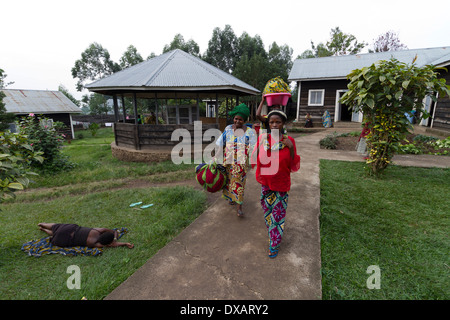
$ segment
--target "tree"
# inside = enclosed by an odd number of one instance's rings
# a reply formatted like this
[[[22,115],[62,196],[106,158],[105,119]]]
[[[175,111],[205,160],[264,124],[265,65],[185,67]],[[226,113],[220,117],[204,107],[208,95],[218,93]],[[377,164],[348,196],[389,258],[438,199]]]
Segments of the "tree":
[[[84,104],[89,110],[89,114],[94,115],[108,114],[107,113],[112,110],[111,109],[108,105],[108,101],[107,97],[101,94],[95,93],[94,93],[87,95],[83,95],[82,100]]]
[[[375,40],[373,44],[373,50],[369,50],[369,52],[378,52],[395,51],[407,49],[407,46],[401,43],[399,39],[397,34],[393,31],[388,31],[378,36]]]
[[[331,40],[327,42],[326,47],[334,56],[338,56],[352,54],[357,54],[368,44],[363,42],[359,44],[355,36],[351,34],[347,34],[342,32],[339,27],[335,27],[337,28],[331,30]]]
[[[252,38],[248,33],[244,31],[241,36],[237,38],[235,54],[236,55],[235,59],[240,60],[238,59],[246,54],[248,58],[252,58],[255,55],[259,55],[263,57],[267,57],[267,54],[264,45],[263,41],[259,35],[256,35]]]
[[[233,76],[237,77],[237,78],[262,91],[266,83],[270,78],[270,68],[268,68],[269,62],[266,56],[262,54],[257,54],[249,58],[247,54],[244,54],[236,65],[235,69],[233,72]]]
[[[76,86],[78,91],[82,91],[84,83],[89,80],[94,81],[114,73],[120,70],[120,65],[111,60],[109,52],[99,44],[94,42],[81,54],[81,59],[77,60],[71,71],[73,78],[79,78]]]
[[[316,46],[315,46],[313,41],[311,41],[311,48],[313,49],[308,49],[304,51],[301,55],[297,56],[297,59],[315,58],[322,57],[332,56],[332,52],[328,50],[324,44],[320,43]]]
[[[169,45],[165,45],[163,49],[163,53],[165,53],[173,50],[178,49],[182,50],[190,54],[200,58],[201,57],[199,47],[197,43],[193,40],[191,39],[187,42],[185,42],[184,37],[180,34],[176,34],[174,38],[170,44]]]
[[[359,43],[354,35],[350,34],[346,34],[341,31],[339,27],[334,28],[336,29],[331,29],[330,35],[331,39],[324,44],[320,42],[316,47],[313,41],[311,41],[311,48],[304,51],[301,55],[297,56],[297,59],[314,58],[321,57],[346,55],[351,54],[356,54],[360,52],[367,44],[363,42]]]
[[[124,69],[142,62],[144,61],[142,57],[137,51],[136,47],[132,46],[131,44],[123,54],[119,61],[120,65],[121,68]]]
[[[237,38],[233,30],[230,25],[226,25],[223,31],[217,27],[213,30],[212,36],[208,43],[208,47],[205,54],[203,59],[207,62],[216,67],[228,73],[232,73],[235,67],[237,60],[238,55],[237,48]]]
[[[416,59],[409,65],[393,58],[387,61],[381,61],[368,67],[352,71],[347,77],[349,81],[348,90],[341,99],[342,103],[352,106],[354,112],[363,112],[364,122],[368,124],[370,131],[366,138],[369,151],[368,168],[370,174],[378,175],[388,166],[395,152],[399,146],[399,142],[404,139],[411,125],[405,115],[415,113],[418,119],[425,118],[429,116],[423,105],[424,97],[429,96],[436,102],[436,92],[441,97],[450,94],[450,86],[446,86],[445,79],[438,79],[437,67],[431,66],[417,67],[414,63]]]
[[[4,101],[3,103],[3,98],[7,96],[1,91],[0,92],[0,131],[4,131],[8,129],[9,129],[9,124],[14,122],[15,116],[14,114],[10,114],[6,112],[6,107]],[[0,69],[0,89],[4,89],[7,85],[12,84],[12,82],[8,83],[5,83],[6,76],[7,76],[4,72],[4,70]]]
[[[146,60],[148,60],[156,57],[157,55],[153,52],[151,52],[149,56],[148,56]]]
[[[279,76],[284,79],[287,79],[293,64],[292,57],[293,49],[286,45],[278,46],[276,42],[273,42],[269,49],[268,55],[268,59],[270,66],[270,70],[272,74],[270,78],[274,77]]]
[[[61,84],[60,84],[58,88],[58,91],[62,92],[64,95],[76,105],[79,107],[80,107],[80,101],[75,98],[68,90],[66,87]]]
[[[263,41],[259,35],[252,37],[246,32],[243,32],[241,36],[237,40],[235,63],[235,66],[232,72],[233,76],[234,76],[260,90],[262,90],[273,73],[270,64],[268,55],[264,47]],[[276,48],[272,53],[274,58],[275,55]]]

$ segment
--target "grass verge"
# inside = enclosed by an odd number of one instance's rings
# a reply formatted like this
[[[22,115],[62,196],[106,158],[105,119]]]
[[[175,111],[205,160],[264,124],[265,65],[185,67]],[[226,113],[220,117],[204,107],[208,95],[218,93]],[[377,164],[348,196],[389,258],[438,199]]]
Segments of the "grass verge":
[[[110,129],[103,129],[95,139],[86,138],[91,134],[86,133],[84,139],[67,144],[63,150],[77,166],[72,171],[39,175],[30,189],[25,192],[20,192],[15,200],[3,204],[0,213],[0,220],[3,230],[0,234],[0,297],[4,300],[78,300],[84,297],[90,300],[102,299],[140,267],[202,213],[206,207],[206,194],[187,186],[126,188],[124,186],[131,181],[136,180],[155,182],[171,182],[195,178],[194,165],[175,165],[170,162],[154,164],[121,162],[112,157],[110,148],[111,134]],[[20,250],[22,244],[30,240],[43,238],[47,236],[36,227],[39,222],[76,223],[83,226],[112,228],[127,227],[129,231],[121,240],[135,244],[134,249],[123,248],[105,249],[102,255],[95,257],[85,256],[73,257],[58,255],[45,255],[38,258],[29,256]],[[81,272],[81,290],[68,290],[67,281],[70,276],[67,270],[70,265],[77,265]],[[141,201],[145,204],[154,203],[152,207],[145,209],[130,208],[129,204]]]
[[[323,299],[422,299],[449,299],[449,252],[450,242],[448,237],[450,204],[450,169],[390,166],[381,178],[377,179],[368,177],[363,169],[364,163],[320,160],[321,200],[320,234],[321,234]],[[380,289],[369,289],[367,282],[372,273],[367,273],[368,266],[377,265],[380,271]]]

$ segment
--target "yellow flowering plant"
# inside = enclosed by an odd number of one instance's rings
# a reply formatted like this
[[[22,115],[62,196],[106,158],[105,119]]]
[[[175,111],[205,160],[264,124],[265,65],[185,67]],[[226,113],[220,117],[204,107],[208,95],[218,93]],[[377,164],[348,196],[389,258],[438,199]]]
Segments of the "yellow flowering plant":
[[[425,97],[429,96],[435,101],[437,100],[436,93],[441,97],[450,94],[450,86],[446,85],[445,79],[439,77],[439,70],[448,70],[430,65],[419,67],[415,65],[416,57],[410,65],[394,59],[380,61],[370,66],[352,71],[347,77],[349,81],[348,90],[341,99],[341,103],[349,105],[353,112],[362,112],[370,130],[366,138],[369,151],[367,162],[370,175],[379,175],[390,163],[401,142],[406,136],[411,127],[411,123],[407,117],[415,116],[417,120],[429,117],[428,113],[425,109],[423,103]]]

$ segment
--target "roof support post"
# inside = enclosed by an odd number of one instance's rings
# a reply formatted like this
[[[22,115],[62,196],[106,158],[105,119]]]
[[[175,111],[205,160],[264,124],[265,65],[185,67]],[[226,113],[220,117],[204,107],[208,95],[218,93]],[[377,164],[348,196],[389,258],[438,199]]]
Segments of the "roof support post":
[[[439,95],[438,91],[436,94],[436,102],[434,102],[434,106],[431,117],[431,123],[430,128],[433,128],[434,125],[435,115],[437,107]]]
[[[226,124],[228,124],[229,110],[229,104],[228,97],[226,97]]]
[[[134,93],[133,96],[134,112],[135,120],[134,122],[136,126],[138,123],[138,117],[137,104],[137,100],[136,93]]]
[[[176,111],[176,124],[178,125],[180,124],[179,109],[179,101],[176,93],[175,94]]]
[[[301,81],[299,81],[297,82],[298,86],[298,90],[297,95],[298,95],[297,100],[297,108],[296,121],[298,122],[300,121],[299,116],[300,103],[301,91]]]
[[[156,110],[155,121],[157,126],[159,124],[159,120],[158,116],[159,108],[157,96],[157,93],[155,93]]]
[[[75,139],[74,129],[73,126],[72,116],[73,115],[69,114],[70,123],[70,127],[71,131],[72,139]]]
[[[127,122],[126,121],[126,111],[124,97],[122,93],[121,98],[122,105],[123,117],[123,123]]]
[[[196,111],[196,120],[199,121],[200,121],[199,103],[199,95],[197,92]]]
[[[215,103],[215,110],[216,120],[216,124],[220,123],[219,122],[218,117],[218,95],[216,92]]]
[[[117,95],[115,94],[114,93],[113,98],[114,110],[115,122],[119,122],[118,108]]]
[[[137,100],[136,93],[133,94],[134,106],[135,119],[134,124],[135,122],[134,131],[134,136],[135,150],[140,150],[140,141],[139,132],[138,117],[137,104]]]

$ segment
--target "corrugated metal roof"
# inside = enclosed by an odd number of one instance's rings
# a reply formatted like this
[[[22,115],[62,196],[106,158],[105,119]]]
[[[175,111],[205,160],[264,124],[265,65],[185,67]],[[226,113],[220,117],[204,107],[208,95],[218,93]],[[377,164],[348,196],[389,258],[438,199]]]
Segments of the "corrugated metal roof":
[[[212,90],[216,88],[237,90],[249,94],[258,94],[260,91],[231,75],[209,64],[204,61],[181,50],[176,49],[123,70],[85,86],[88,90],[97,92],[108,89],[131,89],[136,88],[154,90],[160,89],[165,90]]]
[[[354,70],[369,66],[381,60],[388,60],[393,57],[404,63],[411,63],[417,54],[416,66],[430,65],[428,64],[441,65],[450,61],[450,47],[440,47],[438,48],[416,49],[375,53],[361,54],[305,59],[298,59],[294,61],[293,67],[288,78],[290,81],[303,80],[338,79],[346,78],[349,73]]]
[[[6,97],[2,98],[6,109],[7,113],[24,114],[34,113],[37,114],[64,113],[80,113],[81,109],[77,106],[60,91],[29,90],[11,89],[1,89],[1,91],[5,93]]]

